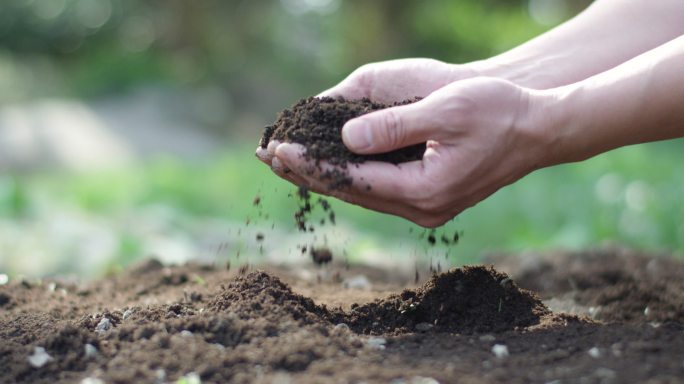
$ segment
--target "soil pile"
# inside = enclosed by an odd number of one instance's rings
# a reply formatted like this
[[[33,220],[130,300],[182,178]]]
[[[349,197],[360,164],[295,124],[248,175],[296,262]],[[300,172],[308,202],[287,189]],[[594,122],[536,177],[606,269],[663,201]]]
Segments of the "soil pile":
[[[469,334],[481,332],[499,332],[538,324],[543,316],[549,315],[550,311],[532,292],[519,289],[507,275],[497,272],[492,267],[475,266],[452,270],[443,274],[435,275],[423,286],[417,290],[406,290],[400,294],[360,306],[354,307],[347,317],[351,328],[363,333],[410,332],[431,330]]]
[[[229,311],[235,313],[241,318],[245,319],[262,317],[267,318],[281,319],[286,318],[310,324],[330,315],[324,306],[316,306],[312,299],[293,293],[290,287],[277,278],[262,271],[257,271],[239,277],[222,290],[222,292],[209,302],[208,308],[216,312]]]
[[[348,150],[341,139],[341,130],[344,124],[349,120],[367,113],[395,106],[409,104],[419,99],[409,100],[388,105],[373,102],[366,98],[359,100],[346,100],[342,98],[332,98],[328,97],[318,98],[311,97],[301,100],[290,108],[282,111],[273,125],[266,127],[259,144],[265,149],[271,140],[275,140],[302,144],[306,148],[305,159],[314,161],[318,165],[322,160],[345,169],[348,163],[356,164],[371,160],[387,162],[397,164],[421,159],[426,148],[425,143],[415,145],[388,153],[372,155],[359,155]],[[345,184],[339,180],[335,180],[334,176],[340,179],[341,174],[331,175],[327,177],[338,183],[331,187],[339,187]]]

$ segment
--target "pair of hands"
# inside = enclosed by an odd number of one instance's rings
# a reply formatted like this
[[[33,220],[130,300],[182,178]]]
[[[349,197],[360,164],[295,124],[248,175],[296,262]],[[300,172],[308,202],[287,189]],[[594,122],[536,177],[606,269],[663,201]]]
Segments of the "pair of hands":
[[[425,97],[416,103],[369,113],[347,122],[342,131],[343,142],[351,151],[361,154],[383,153],[426,141],[427,148],[422,160],[395,165],[381,162],[368,162],[347,168],[353,184],[341,190],[330,190],[303,158],[305,148],[299,144],[271,142],[266,149],[257,148],[257,157],[272,168],[277,175],[295,184],[371,209],[403,217],[425,227],[438,227],[506,185],[517,180],[540,166],[548,143],[536,123],[535,92],[498,78],[480,77],[478,72],[467,66],[453,65],[430,59],[407,59],[364,65],[339,84],[319,95],[352,99],[367,97],[375,101],[389,103],[418,96]],[[331,165],[322,164],[324,170]]]

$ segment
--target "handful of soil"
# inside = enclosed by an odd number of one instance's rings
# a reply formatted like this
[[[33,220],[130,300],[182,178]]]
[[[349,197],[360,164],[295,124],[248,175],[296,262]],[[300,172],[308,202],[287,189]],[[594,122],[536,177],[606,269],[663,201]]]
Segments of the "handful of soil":
[[[283,142],[299,143],[306,147],[305,159],[317,162],[326,161],[331,164],[346,168],[348,163],[357,164],[370,160],[387,162],[397,164],[421,159],[426,148],[425,143],[418,144],[387,153],[370,155],[360,155],[349,151],[342,141],[341,132],[343,126],[347,121],[367,113],[395,106],[404,105],[420,100],[418,98],[399,102],[389,105],[373,102],[366,98],[359,100],[346,100],[342,98],[323,97],[319,98],[310,97],[301,100],[290,108],[282,111],[273,125],[265,127],[260,143],[261,148],[266,148],[271,139]]]

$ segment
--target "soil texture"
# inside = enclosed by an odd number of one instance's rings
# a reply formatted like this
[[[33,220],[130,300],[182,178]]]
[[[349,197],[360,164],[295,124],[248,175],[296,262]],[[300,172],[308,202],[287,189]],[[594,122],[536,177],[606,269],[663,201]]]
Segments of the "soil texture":
[[[272,125],[265,127],[260,143],[261,147],[266,148],[269,142],[273,140],[302,144],[306,149],[304,156],[307,160],[312,160],[318,169],[312,169],[311,173],[318,171],[322,179],[330,181],[328,187],[332,189],[338,189],[348,185],[352,182],[345,170],[349,164],[358,164],[367,161],[379,161],[397,164],[422,159],[426,146],[425,142],[387,153],[370,155],[360,155],[349,151],[342,141],[341,132],[342,128],[347,121],[367,113],[395,106],[408,104],[419,100],[418,98],[395,103],[390,105],[373,102],[366,98],[359,100],[346,100],[342,98],[334,98],[326,97],[318,98],[310,97],[301,100],[290,108],[286,109],[279,113],[277,120]],[[332,169],[323,170],[320,166],[321,160],[336,167]]]
[[[332,263],[325,270],[263,266],[263,270],[247,271],[192,264],[168,267],[152,259],[118,275],[89,282],[58,279],[35,281],[11,281],[0,288],[0,383],[110,382],[174,383],[183,378],[209,383],[237,382],[276,383],[624,383],[678,383],[684,378],[683,262],[670,258],[610,249],[575,253],[554,253],[547,255],[493,257],[510,276],[489,266],[471,266],[434,275],[420,285],[412,285],[414,271],[402,273],[359,266],[348,268]],[[349,288],[343,281],[363,274],[373,285],[362,288]],[[540,297],[524,288],[540,289]],[[560,312],[562,306],[574,314]]]

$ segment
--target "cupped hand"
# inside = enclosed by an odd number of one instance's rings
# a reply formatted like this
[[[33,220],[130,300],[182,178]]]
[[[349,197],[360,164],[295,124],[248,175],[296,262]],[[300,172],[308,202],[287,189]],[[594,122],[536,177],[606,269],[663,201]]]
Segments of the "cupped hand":
[[[387,104],[417,97],[424,97],[442,87],[455,81],[476,77],[480,74],[468,64],[462,65],[451,64],[432,59],[420,58],[412,58],[387,61],[363,65],[353,72],[345,79],[334,87],[322,92],[317,96],[340,97],[353,100],[364,98],[368,98],[376,102]]]
[[[343,128],[342,134],[345,145],[354,152],[362,154],[382,153],[417,143],[427,142],[427,148],[422,160],[395,165],[379,162],[368,162],[347,167],[349,175],[353,180],[352,185],[341,190],[330,190],[320,176],[330,165],[324,163],[320,172],[311,173],[312,166],[303,158],[304,148],[298,144],[270,143],[268,150],[274,157],[272,163],[276,173],[292,182],[367,208],[403,217],[425,227],[435,227],[443,224],[467,208],[476,204],[502,187],[515,181],[542,165],[551,143],[541,121],[533,92],[503,80],[492,78],[476,78],[456,82],[441,88],[416,103],[373,112],[349,121]]]
[[[316,97],[343,97],[350,100],[368,98],[374,101],[387,104],[417,97],[424,97],[438,89],[452,82],[477,76],[478,72],[469,64],[461,65],[451,64],[432,59],[422,58],[409,58],[366,64],[357,69],[341,82],[335,86],[321,93]],[[278,141],[269,143],[268,148],[257,147],[256,152],[257,157],[263,162],[273,168],[274,172],[299,185],[302,180],[295,175],[284,174],[282,165],[279,161],[274,159],[275,149],[279,145]]]

